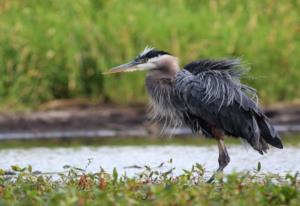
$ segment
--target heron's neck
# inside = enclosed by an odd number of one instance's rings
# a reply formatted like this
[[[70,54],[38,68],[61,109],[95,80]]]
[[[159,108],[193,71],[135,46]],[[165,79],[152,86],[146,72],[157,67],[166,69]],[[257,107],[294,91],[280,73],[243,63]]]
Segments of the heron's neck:
[[[173,92],[173,83],[176,75],[179,70],[179,65],[177,69],[177,67],[171,68],[172,67],[166,68],[156,69],[149,71],[149,72],[146,78],[146,87],[151,98],[156,102],[159,100],[165,99],[162,97],[168,97],[171,95],[169,94]]]
[[[151,98],[156,102],[159,100],[163,99],[163,97],[169,97],[173,91],[173,79],[174,81],[176,75],[180,69],[178,63],[177,58],[172,56],[167,55],[159,59],[161,60],[155,64],[157,65],[156,69],[149,70],[149,72],[146,79],[146,87]]]
[[[150,104],[152,108],[152,119],[161,119],[168,120],[170,121],[164,124],[168,125],[177,125],[176,110],[173,104],[172,100],[174,100],[174,81],[177,74],[179,70],[179,64],[168,64],[160,68],[149,71],[146,80],[146,86],[148,93],[150,97]]]

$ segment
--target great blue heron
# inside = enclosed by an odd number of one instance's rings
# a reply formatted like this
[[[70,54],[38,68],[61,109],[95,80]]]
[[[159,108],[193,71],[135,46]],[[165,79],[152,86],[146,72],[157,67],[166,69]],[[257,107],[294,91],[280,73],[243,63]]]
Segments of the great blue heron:
[[[251,146],[261,154],[266,153],[269,148],[269,144],[278,148],[283,148],[279,135],[263,112],[258,106],[257,99],[256,90],[240,82],[240,79],[246,71],[241,65],[239,60],[232,60],[228,59],[220,60],[205,60],[195,61],[188,64],[181,70],[177,58],[169,53],[151,48],[147,48],[130,63],[124,64],[111,69],[108,73],[130,72],[140,70],[147,70],[146,85],[153,107],[153,113],[154,119],[164,119],[169,125],[176,126],[185,125],[191,128],[194,133],[202,132],[205,136],[214,137],[218,143],[219,156],[218,160],[219,164],[217,171],[220,172],[227,166],[230,160],[224,141],[224,135],[228,135],[246,140]],[[210,179],[213,180],[214,176]]]

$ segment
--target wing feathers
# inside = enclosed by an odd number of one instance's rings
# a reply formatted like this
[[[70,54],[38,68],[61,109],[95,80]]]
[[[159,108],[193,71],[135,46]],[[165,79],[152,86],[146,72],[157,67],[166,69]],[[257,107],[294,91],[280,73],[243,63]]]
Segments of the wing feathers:
[[[275,147],[282,148],[282,143],[277,133],[257,105],[257,99],[256,90],[246,85],[241,84],[239,80],[244,70],[240,68],[238,60],[224,60],[220,61],[204,60],[203,61],[193,62],[184,67],[182,71],[177,74],[175,81],[176,92],[187,108],[186,112],[200,118],[210,125],[214,125],[219,128],[223,129],[225,133],[237,137],[241,137],[247,140],[253,148],[261,153],[265,152],[268,148],[267,143]]]

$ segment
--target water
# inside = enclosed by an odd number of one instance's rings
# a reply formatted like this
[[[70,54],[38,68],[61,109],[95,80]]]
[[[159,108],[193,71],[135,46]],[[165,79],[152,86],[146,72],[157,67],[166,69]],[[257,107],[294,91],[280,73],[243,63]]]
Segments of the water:
[[[81,168],[87,167],[87,171],[98,172],[101,166],[108,172],[112,171],[115,166],[120,173],[126,171],[127,175],[133,175],[141,171],[140,169],[126,168],[136,164],[140,166],[147,165],[153,167],[157,166],[161,163],[173,159],[172,167],[175,167],[175,174],[181,174],[183,169],[190,169],[194,163],[198,163],[202,164],[210,172],[217,168],[218,151],[216,146],[120,146],[116,147],[104,146],[99,147],[56,148],[11,149],[4,149],[0,151],[0,168],[9,170],[11,165],[27,166],[32,165],[33,169],[43,172],[64,172],[63,165],[70,165]],[[234,171],[245,171],[254,170],[259,162],[261,162],[263,172],[269,172],[281,174],[300,171],[300,146],[291,146],[287,147],[282,150],[276,149],[271,149],[268,154],[263,156],[254,151],[250,148],[246,148],[242,145],[229,145],[228,148],[231,159],[231,162],[225,170],[225,174]],[[168,170],[171,166],[170,164],[161,170]],[[87,166],[90,158],[91,163]]]

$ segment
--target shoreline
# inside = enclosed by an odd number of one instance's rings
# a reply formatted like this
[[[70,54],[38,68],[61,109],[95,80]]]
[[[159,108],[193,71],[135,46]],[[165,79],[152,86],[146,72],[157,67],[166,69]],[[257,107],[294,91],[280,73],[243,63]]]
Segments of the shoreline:
[[[91,137],[109,137],[122,136],[143,137],[157,135],[160,133],[160,126],[150,123],[147,113],[147,106],[124,107],[111,105],[88,105],[76,104],[72,105],[68,104],[67,106],[57,106],[38,111],[30,112],[8,113],[0,113],[0,140],[17,139],[32,139],[55,138],[68,138]],[[300,105],[293,105],[291,106],[277,106],[264,109],[267,115],[276,128],[281,133],[295,133],[300,132]],[[179,128],[175,130],[167,130],[165,134],[170,135],[172,131],[177,135],[191,135],[189,128]]]

